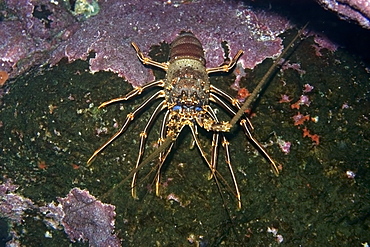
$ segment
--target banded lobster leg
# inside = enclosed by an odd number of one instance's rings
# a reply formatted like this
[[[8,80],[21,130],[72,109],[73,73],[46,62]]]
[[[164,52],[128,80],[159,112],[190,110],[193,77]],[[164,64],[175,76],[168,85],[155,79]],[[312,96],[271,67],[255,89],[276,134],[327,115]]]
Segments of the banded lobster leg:
[[[156,180],[156,195],[159,196],[160,174],[161,169],[166,159],[172,148],[174,143],[177,139],[182,130],[186,125],[190,128],[192,135],[194,141],[201,155],[206,162],[211,171],[214,172],[212,166],[213,168],[212,162],[209,161],[200,143],[198,136],[197,125],[194,123],[188,123],[181,126],[180,129],[175,130],[171,129],[172,125],[168,123],[171,118],[171,114],[176,114],[173,112],[167,111],[162,124],[160,137],[158,143],[160,148],[168,137],[172,139],[171,143],[162,151],[159,154],[159,164],[157,169]]]
[[[263,156],[271,165],[273,171],[276,176],[278,176],[280,172],[276,163],[275,162],[265,150],[259,142],[253,137],[252,133],[253,127],[247,117],[246,117],[241,120],[240,119],[240,124],[244,130],[245,134],[249,141]],[[221,90],[213,86],[211,86],[211,100],[216,103],[222,107],[234,116],[237,112],[229,106],[225,101],[217,96],[218,95],[225,99],[233,106],[238,110],[239,110],[241,106],[240,105],[237,100]]]
[[[241,195],[239,189],[234,171],[231,164],[230,152],[229,147],[229,143],[223,133],[221,133],[222,137],[222,141],[221,143],[225,151],[225,161],[228,166],[231,175],[235,190],[235,195],[238,202],[238,207],[240,210],[242,206],[241,201]],[[210,179],[214,176],[216,176],[217,169],[216,168],[218,153],[219,147],[218,149],[218,145],[220,142],[220,132],[215,132],[214,131],[212,140],[211,165],[211,173],[209,179]],[[205,110],[206,110],[215,122],[219,122],[215,113],[212,108],[208,105],[207,106]],[[224,178],[221,176],[222,179],[229,188],[231,188],[230,187]],[[216,177],[214,177],[216,181],[216,183],[218,183]]]
[[[153,95],[149,98],[144,101],[141,105],[132,112],[128,114],[126,118],[124,123],[118,132],[115,133],[112,137],[93,153],[93,155],[88,159],[87,164],[91,164],[95,157],[104,149],[110,144],[120,135],[126,130],[128,126],[134,119],[136,115],[140,112],[147,106],[155,100],[159,98],[164,98],[165,94],[163,90],[160,90]],[[121,101],[125,101],[141,93],[142,89],[147,89],[154,86],[158,86],[162,85],[163,81],[159,80],[161,81],[156,81],[151,83],[145,84],[147,85],[141,88],[137,88],[128,93],[126,96],[118,98],[113,99],[109,101],[103,103],[98,107],[100,108],[104,107],[109,104]]]
[[[142,160],[142,158],[145,152],[145,146],[148,134],[149,129],[151,128],[154,122],[154,121],[158,116],[167,106],[166,102],[162,101],[156,108],[152,114],[145,127],[141,133],[140,134],[140,140],[139,151],[135,167],[135,171],[132,178],[131,187],[131,193],[133,198],[138,199],[136,192],[136,181],[138,170],[138,168]]]

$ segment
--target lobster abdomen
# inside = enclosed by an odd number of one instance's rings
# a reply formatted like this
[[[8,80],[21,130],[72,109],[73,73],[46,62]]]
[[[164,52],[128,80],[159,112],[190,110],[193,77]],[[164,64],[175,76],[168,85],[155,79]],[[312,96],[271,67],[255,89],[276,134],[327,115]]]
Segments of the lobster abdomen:
[[[181,32],[175,40],[171,43],[169,59],[170,63],[174,61],[175,60],[183,58],[189,58],[201,61],[205,67],[206,61],[204,57],[204,51],[201,42],[190,32]]]

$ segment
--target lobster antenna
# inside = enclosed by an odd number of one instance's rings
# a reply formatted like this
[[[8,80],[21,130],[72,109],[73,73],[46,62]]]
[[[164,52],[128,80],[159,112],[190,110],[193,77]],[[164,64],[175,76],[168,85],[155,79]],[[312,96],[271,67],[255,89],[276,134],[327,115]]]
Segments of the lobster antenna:
[[[235,124],[249,107],[250,107],[251,103],[256,99],[259,94],[261,90],[266,84],[268,80],[271,75],[276,69],[281,59],[285,56],[288,51],[290,47],[292,47],[294,43],[302,34],[305,28],[308,26],[309,22],[307,22],[300,30],[298,33],[283,52],[278,57],[273,64],[260,81],[249,97],[231,120],[229,124],[230,127],[234,126]]]

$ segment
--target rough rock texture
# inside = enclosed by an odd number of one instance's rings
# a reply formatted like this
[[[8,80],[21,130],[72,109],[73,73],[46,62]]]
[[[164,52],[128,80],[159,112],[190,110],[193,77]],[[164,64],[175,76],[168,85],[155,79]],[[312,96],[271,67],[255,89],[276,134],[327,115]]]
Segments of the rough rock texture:
[[[89,246],[121,246],[120,241],[117,236],[113,234],[114,228],[115,206],[109,204],[105,204],[98,200],[86,190],[81,190],[77,188],[73,188],[65,198],[59,198],[58,200],[61,204],[65,215],[62,220],[62,224],[66,233],[72,241],[89,241]]]
[[[94,52],[96,57],[90,59],[90,68],[92,72],[104,70],[115,72],[125,77],[134,85],[143,84],[154,78],[149,71],[139,62],[130,43],[135,41],[144,52],[148,52],[151,46],[164,41],[171,42],[178,33],[183,30],[192,31],[201,41],[205,49],[208,67],[219,66],[224,60],[224,51],[221,46],[221,41],[227,41],[230,48],[230,56],[234,55],[240,48],[245,51],[241,61],[246,68],[252,68],[266,58],[275,56],[282,51],[281,39],[276,37],[290,26],[288,20],[276,14],[259,10],[254,10],[236,1],[214,0],[203,0],[186,3],[175,4],[157,0],[144,3],[138,0],[120,1],[111,0],[99,1],[100,11],[97,15],[85,20],[78,20],[59,4],[44,0],[29,0],[25,1],[5,0],[7,8],[3,11],[6,18],[0,24],[0,36],[7,38],[0,40],[0,70],[8,72],[12,78],[33,66],[48,63],[55,65],[65,56],[71,61],[78,59],[87,59],[89,53]]]
[[[324,8],[336,12],[340,18],[349,21],[353,21],[365,28],[370,29],[370,0],[317,0]]]

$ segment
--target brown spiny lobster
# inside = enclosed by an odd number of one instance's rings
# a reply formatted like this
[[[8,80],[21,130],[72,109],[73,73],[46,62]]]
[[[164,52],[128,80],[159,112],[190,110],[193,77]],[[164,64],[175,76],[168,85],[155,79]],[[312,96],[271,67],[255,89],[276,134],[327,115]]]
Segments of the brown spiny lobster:
[[[243,110],[238,100],[210,83],[209,74],[217,72],[227,72],[234,67],[243,52],[239,50],[235,56],[226,64],[215,68],[205,68],[206,62],[201,42],[190,32],[181,32],[175,40],[170,44],[170,53],[168,62],[160,63],[144,56],[137,45],[132,43],[138,57],[143,64],[163,69],[166,73],[165,79],[150,82],[141,87],[137,87],[123,97],[116,98],[103,103],[98,107],[101,108],[113,103],[128,100],[139,95],[145,90],[160,88],[132,112],[128,114],[120,130],[98,149],[94,153],[87,162],[89,163],[106,147],[125,131],[134,118],[155,100],[161,99],[140,135],[140,146],[135,168],[132,173],[133,178],[131,184],[132,196],[137,199],[136,186],[137,172],[144,162],[143,157],[148,131],[161,112],[165,112],[158,141],[158,151],[153,152],[160,158],[156,174],[156,194],[159,195],[160,171],[177,138],[186,125],[190,128],[195,143],[211,171],[211,177],[215,177],[217,160],[220,143],[225,151],[225,159],[231,174],[235,189],[235,195],[237,199],[239,209],[241,206],[240,193],[230,159],[229,143],[223,132],[229,131],[231,126],[229,122],[220,122],[215,112],[210,105],[210,101],[222,107],[230,114],[234,116]],[[271,164],[274,174],[279,175],[278,166],[252,134],[253,127],[247,116],[243,113],[239,122],[243,129],[248,140],[264,157]],[[198,138],[198,126],[213,133],[210,160],[203,150]],[[148,159],[154,159],[153,155]]]

